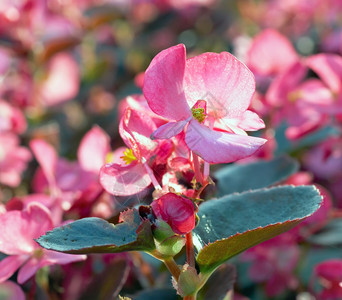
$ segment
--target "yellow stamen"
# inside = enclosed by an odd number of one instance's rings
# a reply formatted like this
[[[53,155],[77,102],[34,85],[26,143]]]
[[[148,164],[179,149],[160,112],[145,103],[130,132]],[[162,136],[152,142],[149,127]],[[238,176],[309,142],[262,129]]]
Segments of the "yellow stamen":
[[[128,149],[128,148],[124,151],[124,155],[120,157],[127,165],[131,163],[133,161],[138,159],[134,156],[132,149]]]
[[[203,123],[205,119],[206,115],[205,114],[205,109],[203,108],[193,108],[191,109],[193,117],[200,123]]]

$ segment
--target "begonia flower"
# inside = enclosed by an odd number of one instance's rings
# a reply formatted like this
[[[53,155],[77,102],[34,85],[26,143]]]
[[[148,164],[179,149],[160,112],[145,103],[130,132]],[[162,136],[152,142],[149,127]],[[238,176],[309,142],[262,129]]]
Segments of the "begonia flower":
[[[228,163],[251,155],[265,143],[266,139],[248,136],[244,130],[257,130],[264,127],[263,121],[254,113],[248,110],[255,88],[255,81],[253,75],[246,66],[229,53],[225,52],[219,53],[206,53],[186,60],[186,53],[185,46],[181,44],[160,52],[152,61],[145,73],[143,91],[150,107],[155,113],[169,120],[167,124],[160,127],[152,134],[155,139],[168,139],[185,130],[185,142],[190,149],[208,163]]]
[[[150,136],[156,127],[152,119],[148,116],[128,108],[125,113],[120,122],[119,129],[120,134],[125,143],[128,148],[120,148],[121,155],[118,160],[117,152],[113,153],[115,162],[106,164],[101,168],[99,178],[101,184],[108,193],[119,196],[127,196],[136,194],[144,189],[152,183],[151,174],[152,171],[148,164],[150,158],[156,149],[157,143],[150,140]],[[153,183],[157,185],[158,183]]]
[[[195,226],[195,210],[194,205],[191,200],[188,199],[173,193],[168,193],[153,201],[151,205],[153,211],[156,217],[168,223],[174,232],[178,234],[185,234],[193,230]]]
[[[0,252],[9,255],[0,261],[0,282],[3,282],[9,278],[20,268],[18,275],[18,282],[21,284],[25,282],[35,274],[41,267],[57,264],[66,264],[72,262],[84,260],[87,256],[83,255],[75,255],[60,253],[42,248],[33,240],[44,234],[49,230],[53,230],[53,223],[49,211],[42,205],[38,203],[30,203],[24,211],[13,210],[0,215],[0,227],[2,228],[0,234]]]

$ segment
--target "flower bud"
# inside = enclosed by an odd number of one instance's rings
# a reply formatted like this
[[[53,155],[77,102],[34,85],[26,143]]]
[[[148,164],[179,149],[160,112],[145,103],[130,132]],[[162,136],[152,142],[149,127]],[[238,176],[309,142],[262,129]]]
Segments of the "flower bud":
[[[168,193],[157,199],[153,201],[151,205],[153,211],[157,218],[162,220],[169,224],[173,231],[178,234],[185,234],[191,231],[195,226],[195,210],[192,201],[186,198],[177,195],[173,193]]]

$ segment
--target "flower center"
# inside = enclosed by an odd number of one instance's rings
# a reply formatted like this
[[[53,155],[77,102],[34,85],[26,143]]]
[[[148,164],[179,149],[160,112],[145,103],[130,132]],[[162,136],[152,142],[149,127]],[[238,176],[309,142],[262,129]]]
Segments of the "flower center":
[[[192,113],[192,115],[199,123],[203,123],[207,115],[206,112],[206,101],[204,100],[198,100],[195,104],[191,109]]]
[[[131,163],[133,161],[138,159],[134,156],[132,149],[128,149],[128,148],[124,151],[124,155],[120,157],[127,165]]]

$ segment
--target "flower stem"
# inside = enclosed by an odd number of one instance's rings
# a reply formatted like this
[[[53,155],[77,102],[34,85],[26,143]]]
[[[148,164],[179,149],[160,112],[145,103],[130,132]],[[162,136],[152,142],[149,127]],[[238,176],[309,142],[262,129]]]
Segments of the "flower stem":
[[[189,295],[187,296],[186,296],[182,299],[185,300],[196,300],[196,296],[194,295]]]
[[[175,279],[177,281],[178,281],[180,274],[181,271],[179,267],[176,263],[173,258],[168,258],[170,259],[166,259],[163,261],[166,266],[172,275]]]
[[[192,232],[188,232],[190,233],[187,233],[185,237],[186,237],[186,248],[187,262],[189,266],[194,268],[195,266],[195,256],[194,247],[193,243]]]

